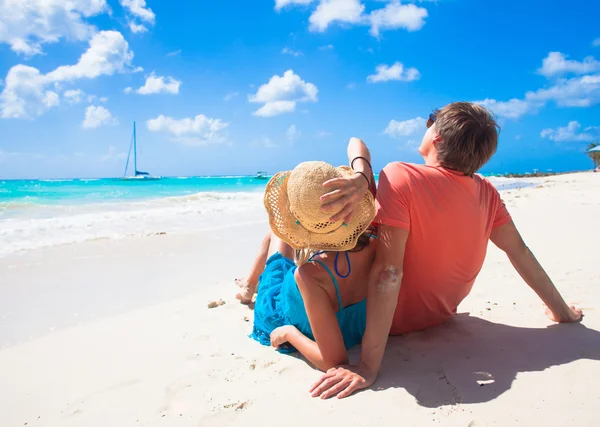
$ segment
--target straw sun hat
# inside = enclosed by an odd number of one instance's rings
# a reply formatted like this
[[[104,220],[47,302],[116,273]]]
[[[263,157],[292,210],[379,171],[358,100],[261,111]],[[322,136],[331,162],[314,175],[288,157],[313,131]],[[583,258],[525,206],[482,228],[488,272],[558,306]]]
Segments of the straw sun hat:
[[[294,170],[281,172],[272,177],[268,183],[265,191],[264,202],[269,218],[270,227],[276,235],[296,250],[319,250],[342,251],[353,249],[356,245],[358,239],[375,217],[375,206],[371,191],[365,194],[352,218],[346,223],[342,220],[331,223],[330,218],[336,212],[326,212],[321,209],[320,197],[331,190],[321,186],[325,181],[335,178],[349,178],[355,173],[348,166],[334,167],[326,162],[313,161],[299,164]]]

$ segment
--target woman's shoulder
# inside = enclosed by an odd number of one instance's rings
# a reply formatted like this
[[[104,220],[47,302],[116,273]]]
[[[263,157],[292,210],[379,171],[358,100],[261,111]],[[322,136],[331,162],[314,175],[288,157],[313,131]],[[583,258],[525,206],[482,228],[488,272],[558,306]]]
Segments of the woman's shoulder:
[[[323,284],[328,276],[327,272],[320,263],[321,262],[328,266],[327,263],[327,259],[316,258],[300,266],[296,269],[294,273],[294,277],[297,283],[301,282],[305,284]]]

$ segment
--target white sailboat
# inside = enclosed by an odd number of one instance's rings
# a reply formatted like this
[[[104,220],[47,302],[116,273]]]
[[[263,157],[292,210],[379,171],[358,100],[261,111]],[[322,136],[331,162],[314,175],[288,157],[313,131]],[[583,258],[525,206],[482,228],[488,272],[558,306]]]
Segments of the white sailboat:
[[[161,177],[151,176],[148,172],[139,171],[137,168],[137,149],[136,128],[136,124],[134,120],[133,125],[133,132],[132,139],[130,145],[123,179],[128,180],[157,180]],[[128,167],[132,150],[133,148],[133,155],[134,171],[133,176],[127,176]]]

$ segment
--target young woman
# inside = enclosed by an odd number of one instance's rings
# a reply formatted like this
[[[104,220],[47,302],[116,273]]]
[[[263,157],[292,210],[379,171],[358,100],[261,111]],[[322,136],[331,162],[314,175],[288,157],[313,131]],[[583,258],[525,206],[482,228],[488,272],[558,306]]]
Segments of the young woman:
[[[283,352],[298,350],[307,360],[323,371],[349,361],[346,349],[360,343],[366,324],[366,285],[369,272],[375,256],[376,230],[371,225],[375,212],[373,196],[369,191],[359,202],[353,217],[332,215],[336,206],[346,206],[348,201],[343,199],[344,189],[356,184],[355,172],[346,167],[337,168],[322,162],[309,162],[298,165],[292,172],[282,172],[271,179],[265,193],[265,206],[269,215],[272,232],[264,239],[250,275],[245,281],[238,281],[242,288],[237,297],[244,303],[249,302],[255,289],[254,283],[259,285],[254,308],[255,316],[252,337],[265,345],[271,345]],[[328,186],[337,188],[329,197],[333,199],[333,211],[321,210],[322,196]],[[357,174],[365,186],[373,183],[372,172]],[[366,156],[360,156],[360,161],[370,167]]]

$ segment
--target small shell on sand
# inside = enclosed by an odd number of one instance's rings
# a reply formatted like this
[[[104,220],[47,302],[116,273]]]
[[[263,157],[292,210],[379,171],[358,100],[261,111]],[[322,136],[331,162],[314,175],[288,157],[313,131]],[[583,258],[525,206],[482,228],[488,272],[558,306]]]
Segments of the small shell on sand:
[[[224,305],[225,303],[226,302],[221,299],[220,299],[216,301],[212,301],[208,303],[207,307],[210,309],[218,307]]]

